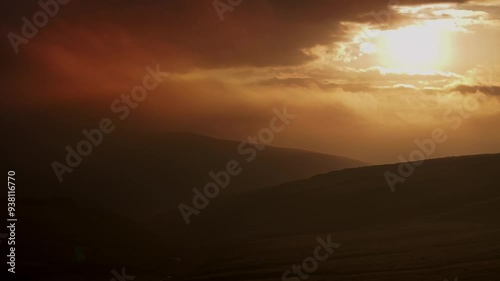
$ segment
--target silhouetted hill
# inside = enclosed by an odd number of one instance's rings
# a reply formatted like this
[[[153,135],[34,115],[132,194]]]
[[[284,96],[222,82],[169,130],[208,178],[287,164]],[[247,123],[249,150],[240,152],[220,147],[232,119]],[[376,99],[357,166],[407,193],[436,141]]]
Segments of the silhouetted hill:
[[[176,209],[177,205],[192,198],[194,188],[200,189],[213,180],[208,173],[226,170],[228,161],[237,161],[243,170],[240,175],[231,178],[231,183],[223,190],[226,194],[276,185],[286,182],[310,177],[316,174],[339,169],[362,166],[366,163],[346,158],[295,149],[268,147],[261,151],[249,144],[240,147],[241,142],[217,139],[193,134],[133,134],[126,130],[118,130],[105,136],[101,144],[95,147],[90,155],[82,157],[81,164],[61,176],[64,182],[60,183],[51,165],[54,160],[66,166],[66,145],[76,149],[77,143],[87,138],[81,133],[62,133],[64,130],[50,131],[60,135],[55,142],[45,143],[43,137],[44,131],[26,131],[16,127],[12,129],[26,136],[22,142],[9,144],[5,152],[7,159],[11,159],[9,169],[16,169],[34,179],[32,184],[28,184],[23,192],[28,197],[41,197],[62,196],[85,202],[93,207],[120,213],[132,218],[141,218],[146,215],[171,209]],[[35,143],[30,142],[31,139],[41,139]]]
[[[267,147],[262,151],[255,152],[255,160],[248,162],[247,158],[252,156],[237,153],[240,142],[216,139],[192,134],[166,134],[154,138],[120,137],[128,141],[114,141],[104,144],[100,151],[75,171],[74,175],[69,175],[63,184],[71,187],[77,193],[77,197],[96,201],[101,208],[111,209],[132,216],[142,217],[149,214],[175,208],[182,202],[189,202],[193,196],[193,188],[203,189],[205,185],[213,181],[209,174],[211,172],[225,171],[228,161],[237,161],[243,171],[237,176],[231,177],[229,185],[221,192],[227,194],[270,186],[294,180],[310,177],[316,174],[333,170],[366,165],[360,161],[334,156],[293,149]],[[100,196],[96,197],[92,194],[99,192]]]
[[[321,264],[314,280],[425,280],[442,280],[459,276],[459,280],[491,280],[500,273],[500,260],[496,254],[500,249],[500,225],[498,218],[500,211],[500,178],[497,171],[500,166],[500,154],[445,158],[425,161],[406,182],[397,185],[395,194],[391,192],[384,177],[386,171],[397,172],[398,164],[347,169],[324,174],[308,179],[213,200],[187,227],[183,222],[179,212],[158,216],[147,222],[154,231],[176,243],[169,248],[176,248],[198,265],[190,273],[195,280],[247,280],[280,279],[282,273],[292,265],[301,263],[304,258],[312,255],[317,236],[332,235],[332,239],[342,245],[330,259]]]

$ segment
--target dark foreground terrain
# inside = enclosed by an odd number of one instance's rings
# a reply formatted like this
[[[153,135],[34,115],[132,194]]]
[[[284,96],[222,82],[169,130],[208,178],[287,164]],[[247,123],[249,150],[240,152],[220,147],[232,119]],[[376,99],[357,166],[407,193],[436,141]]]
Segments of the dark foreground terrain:
[[[332,241],[342,244],[327,260],[319,263],[317,271],[313,272],[308,280],[437,280],[452,279],[456,276],[461,280],[498,280],[500,273],[500,180],[498,173],[500,154],[463,157],[429,160],[414,173],[405,183],[397,185],[395,194],[391,192],[383,176],[386,170],[397,172],[397,165],[376,166],[344,170],[317,176],[312,178],[225,199],[215,203],[196,219],[200,220],[185,228],[183,249],[190,249],[188,256],[203,259],[199,266],[192,268],[188,274],[189,280],[280,280],[284,272],[295,264],[300,265],[303,259],[313,256],[317,238],[331,235]],[[175,218],[167,215],[149,225],[164,227],[163,232],[155,228],[156,233],[167,233]],[[206,247],[208,255],[198,250]]]
[[[134,221],[109,210],[91,208],[71,197],[32,200],[20,206],[20,216],[23,220],[18,229],[19,253],[18,271],[25,280],[113,280],[113,268],[119,273],[125,266],[127,274],[139,281],[146,280],[281,280],[284,272],[301,263],[305,258],[314,257],[319,238],[325,240],[330,234],[331,242],[340,243],[326,260],[319,261],[317,268],[301,278],[293,274],[288,275],[287,280],[370,280],[414,281],[419,280],[452,280],[456,277],[461,281],[499,280],[500,274],[500,177],[498,173],[500,165],[500,154],[427,160],[406,182],[396,185],[396,192],[392,193],[384,178],[384,173],[389,170],[397,174],[398,164],[346,169],[276,186],[237,193],[221,194],[186,225],[177,209]]]

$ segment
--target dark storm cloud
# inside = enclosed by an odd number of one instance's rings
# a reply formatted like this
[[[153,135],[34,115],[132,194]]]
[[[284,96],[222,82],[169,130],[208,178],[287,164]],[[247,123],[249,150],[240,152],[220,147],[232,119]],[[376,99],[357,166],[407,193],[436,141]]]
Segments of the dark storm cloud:
[[[464,94],[471,93],[481,92],[488,95],[500,96],[500,87],[498,86],[474,86],[464,85],[460,85],[453,88],[454,91],[457,91]]]
[[[371,12],[381,15],[389,3],[408,3],[453,2],[424,0],[418,1],[356,0],[330,1],[326,0],[310,1],[271,0],[245,1],[233,11],[224,13],[225,21],[220,22],[211,0],[201,1],[190,0],[102,1],[82,1],[74,0],[61,7],[61,11],[46,28],[55,32],[47,44],[55,44],[68,45],[68,40],[72,41],[71,51],[113,58],[116,52],[105,48],[98,49],[96,44],[115,45],[119,55],[120,50],[130,48],[130,52],[139,51],[146,53],[150,56],[173,62],[176,68],[200,67],[205,68],[219,67],[297,65],[307,62],[313,58],[303,53],[302,49],[331,42],[335,39],[339,21],[349,20],[376,21]],[[20,18],[24,16],[30,17],[39,8],[35,1],[18,2],[6,4],[4,11],[9,11],[2,20],[2,30],[5,34],[9,31],[19,32],[22,24]],[[100,42],[90,41],[82,32],[95,33]],[[42,44],[43,38],[33,38],[29,45]],[[108,42],[122,39],[122,42]]]

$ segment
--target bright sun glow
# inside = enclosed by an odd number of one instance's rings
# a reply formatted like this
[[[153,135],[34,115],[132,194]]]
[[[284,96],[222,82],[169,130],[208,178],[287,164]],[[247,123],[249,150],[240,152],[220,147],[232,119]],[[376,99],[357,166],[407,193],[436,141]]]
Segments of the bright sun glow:
[[[429,22],[422,25],[416,25],[404,27],[398,29],[382,31],[377,38],[376,47],[380,62],[385,66],[391,68],[399,69],[406,72],[411,72],[442,69],[446,64],[451,50],[449,46],[449,31],[437,22]]]

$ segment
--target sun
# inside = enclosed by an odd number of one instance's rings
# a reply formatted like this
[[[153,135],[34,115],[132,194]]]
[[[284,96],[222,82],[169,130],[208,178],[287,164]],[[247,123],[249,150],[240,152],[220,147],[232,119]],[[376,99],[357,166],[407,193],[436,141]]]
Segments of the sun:
[[[392,30],[386,30],[381,32],[378,37],[375,44],[380,62],[383,66],[407,72],[413,72],[433,70],[441,70],[446,65],[451,49],[449,45],[449,32],[439,24],[430,22],[425,24],[408,26]]]

